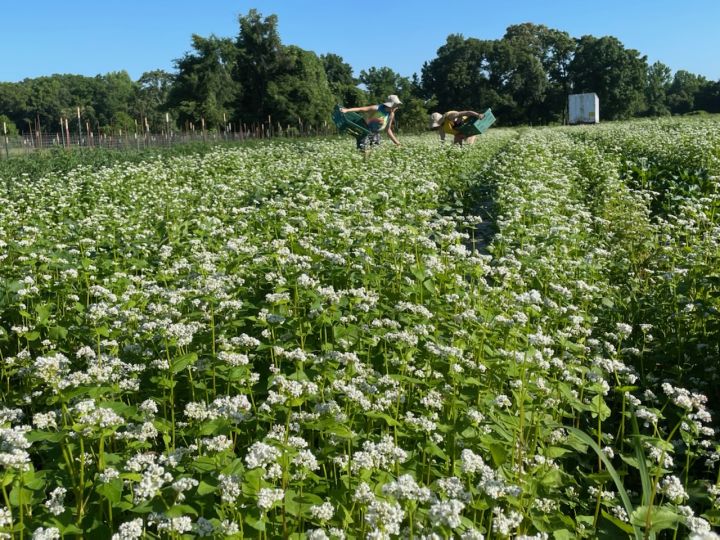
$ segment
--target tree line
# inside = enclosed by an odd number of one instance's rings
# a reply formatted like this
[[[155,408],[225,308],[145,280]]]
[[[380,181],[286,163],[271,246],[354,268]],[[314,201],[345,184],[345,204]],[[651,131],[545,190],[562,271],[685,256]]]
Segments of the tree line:
[[[232,130],[267,122],[292,129],[325,125],[335,102],[350,106],[382,102],[389,93],[398,94],[404,105],[399,116],[400,128],[420,129],[426,125],[428,112],[462,108],[480,110],[491,107],[505,125],[562,123],[565,119],[568,93],[594,92],[599,95],[602,120],[612,120],[638,116],[659,116],[697,111],[720,112],[720,82],[681,70],[674,73],[660,61],[649,65],[645,56],[611,36],[573,38],[566,32],[530,23],[511,25],[500,40],[484,40],[451,33],[434,58],[424,63],[419,76],[403,77],[387,66],[370,68],[354,75],[352,67],[336,54],[319,55],[281,42],[276,14],[265,17],[254,9],[239,17],[239,32],[236,38],[192,36],[192,49],[175,61],[175,74],[160,70],[147,72],[134,82],[125,70],[92,77],[76,75],[56,75],[27,79],[17,83],[0,83],[0,122],[5,122],[10,134],[20,131],[58,131],[63,118],[73,133],[87,129],[98,132],[119,130],[159,132],[168,129]]]

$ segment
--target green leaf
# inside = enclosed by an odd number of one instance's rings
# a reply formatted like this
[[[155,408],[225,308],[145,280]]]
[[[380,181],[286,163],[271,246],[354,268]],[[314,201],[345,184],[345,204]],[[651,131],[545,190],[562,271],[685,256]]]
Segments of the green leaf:
[[[631,415],[633,431],[633,444],[635,451],[635,459],[638,470],[639,468],[643,492],[643,498],[642,500],[644,505],[649,505],[652,494],[651,480],[642,446],[637,418],[634,413]]]
[[[287,490],[285,498],[285,510],[291,515],[298,517],[304,514],[308,513],[310,506],[322,504],[323,500],[315,494],[307,493],[300,495],[296,492],[292,490]]]
[[[565,455],[572,452],[568,448],[558,447],[552,446],[554,447],[549,447],[545,448],[544,452],[544,456],[550,458],[554,459]]]
[[[263,482],[262,478],[265,472],[263,468],[257,468],[249,471],[244,475],[242,483],[242,490],[244,495],[252,497],[257,494],[263,485]]]
[[[169,517],[179,517],[185,515],[190,515],[197,516],[197,510],[189,505],[175,504],[164,513]]]
[[[326,419],[312,425],[313,428],[327,434],[331,434],[341,438],[351,439],[355,436],[351,430],[346,426],[332,419]]]
[[[97,335],[105,337],[109,337],[110,336],[110,332],[107,326],[103,325],[95,328],[95,331]]]
[[[629,534],[633,534],[633,527],[629,524],[620,520],[606,511],[602,509],[602,516],[616,527]]]
[[[212,420],[208,422],[203,422],[199,430],[200,435],[206,436],[222,434],[222,433],[228,424],[227,420],[223,418],[217,418],[219,419]]]
[[[377,419],[382,419],[386,421],[389,426],[396,426],[400,424],[393,418],[385,413],[375,411],[371,411],[366,413],[366,417]]]
[[[423,285],[427,291],[431,293],[432,294],[436,294],[436,289],[434,283],[429,279],[427,279],[423,281]]]
[[[433,455],[437,457],[446,461],[448,460],[448,456],[439,446],[432,442],[428,442],[424,448],[424,451],[428,454]]]
[[[602,450],[592,438],[582,431],[573,427],[569,426],[564,428],[573,436],[592,448],[606,467],[607,471],[611,476],[615,484],[628,516],[633,513],[633,508],[626,490],[617,472],[610,461]],[[643,536],[640,528],[636,526],[633,530],[636,540],[642,540]]]
[[[700,516],[709,521],[711,525],[716,526],[720,526],[720,510],[716,509],[712,509],[705,512]]]
[[[563,485],[563,481],[561,472],[557,469],[551,469],[541,478],[540,482],[543,486],[559,488]]]
[[[265,520],[257,515],[253,513],[246,513],[244,519],[245,523],[246,523],[251,527],[256,530],[261,531],[265,531]]]
[[[193,460],[192,464],[193,468],[201,472],[211,472],[216,470],[217,466],[214,458],[206,456],[200,456]]]
[[[37,324],[45,326],[51,314],[51,304],[41,304],[34,307],[37,314]]]
[[[602,396],[598,394],[593,397],[591,401],[591,410],[594,414],[592,416],[599,415],[601,421],[603,421],[609,417],[611,413],[610,408],[606,404]]]
[[[499,467],[504,464],[507,460],[507,456],[508,454],[507,449],[504,445],[498,444],[489,444],[488,447],[491,453],[493,461],[496,467]]]
[[[74,524],[70,523],[71,524],[62,524],[57,520],[53,520],[54,524],[58,526],[58,528],[62,533],[64,535],[76,535],[82,537],[82,535],[88,532],[81,529]]]
[[[633,525],[644,527],[650,517],[650,532],[656,532],[667,529],[675,529],[683,518],[677,513],[671,509],[665,506],[640,506],[630,516],[630,520]],[[647,514],[650,509],[650,515]]]
[[[23,336],[27,341],[35,341],[40,338],[40,332],[36,331],[33,331],[23,334]]]
[[[108,482],[99,484],[95,489],[96,492],[107,499],[112,505],[119,503],[122,496],[123,482],[120,478],[116,478]]]
[[[198,486],[196,491],[198,495],[203,496],[214,492],[219,488],[216,486],[214,486],[204,481],[201,481]]]
[[[35,442],[44,441],[56,443],[62,441],[65,437],[65,433],[61,432],[49,432],[33,430],[27,433],[26,436],[27,440],[31,442]]]
[[[182,371],[192,364],[196,362],[198,358],[197,353],[188,353],[176,358],[172,360],[171,369],[172,373],[176,374]]]
[[[60,326],[53,326],[48,329],[48,334],[51,339],[57,341],[66,339],[68,332],[67,328]]]

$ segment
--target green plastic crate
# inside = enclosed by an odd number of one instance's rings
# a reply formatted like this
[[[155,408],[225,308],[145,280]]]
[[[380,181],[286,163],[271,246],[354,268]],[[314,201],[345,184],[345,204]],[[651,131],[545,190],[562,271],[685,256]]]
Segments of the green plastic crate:
[[[455,129],[467,137],[483,134],[496,120],[490,108],[489,108],[484,112],[484,116],[482,119],[472,118],[464,124]]]
[[[347,133],[357,137],[367,135],[371,133],[366,124],[362,115],[354,112],[342,113],[338,104],[333,108],[332,119],[340,133]]]

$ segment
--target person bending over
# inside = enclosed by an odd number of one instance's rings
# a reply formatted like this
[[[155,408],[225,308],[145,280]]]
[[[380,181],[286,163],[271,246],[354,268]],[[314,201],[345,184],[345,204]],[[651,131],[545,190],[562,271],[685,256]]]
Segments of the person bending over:
[[[385,130],[388,136],[396,146],[400,146],[400,143],[392,130],[395,112],[401,104],[401,102],[397,95],[389,95],[386,102],[375,105],[349,108],[340,108],[341,113],[353,112],[362,113],[365,118],[366,124],[370,133],[356,137],[356,141],[358,150],[365,151],[371,147],[380,144],[380,132]]]
[[[435,112],[430,115],[430,129],[439,129],[440,140],[444,142],[446,135],[453,135],[453,143],[462,145],[465,142],[472,145],[476,140],[476,136],[467,136],[460,132],[458,128],[472,118],[476,118],[480,119],[484,118],[484,114],[468,110],[466,111],[449,111],[444,114]]]

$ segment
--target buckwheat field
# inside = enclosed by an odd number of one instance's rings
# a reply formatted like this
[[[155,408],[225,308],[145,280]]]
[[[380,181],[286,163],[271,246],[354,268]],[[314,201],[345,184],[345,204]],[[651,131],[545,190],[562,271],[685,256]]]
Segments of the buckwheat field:
[[[81,166],[68,173],[0,177],[0,538],[171,538],[424,539],[719,538],[711,531],[720,524],[718,409],[720,405],[720,121],[672,119],[553,129],[491,130],[470,147],[441,146],[436,137],[404,137],[401,149],[384,144],[365,158],[349,138],[222,148],[203,155],[167,157],[99,169]]]

